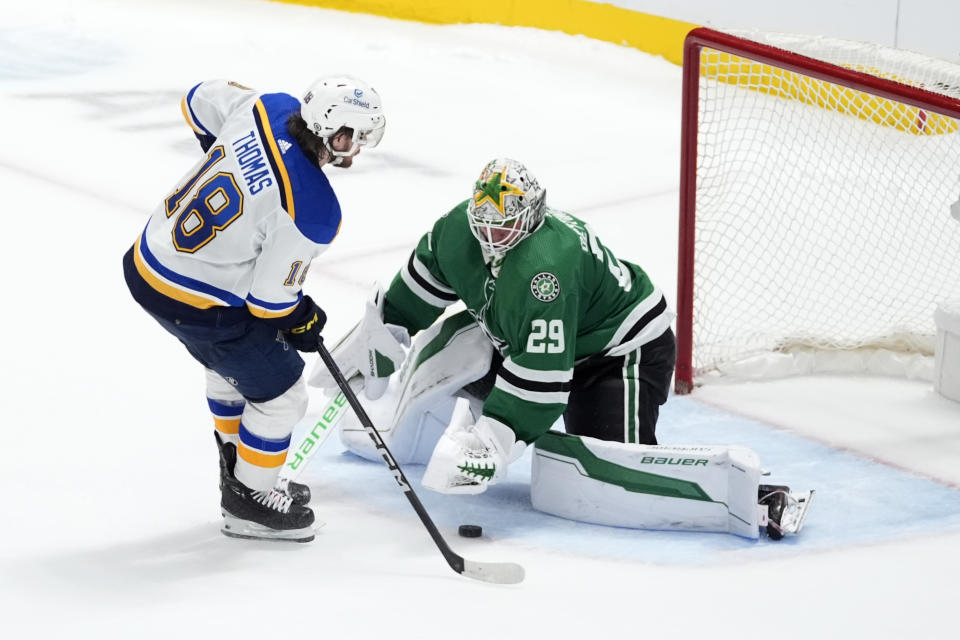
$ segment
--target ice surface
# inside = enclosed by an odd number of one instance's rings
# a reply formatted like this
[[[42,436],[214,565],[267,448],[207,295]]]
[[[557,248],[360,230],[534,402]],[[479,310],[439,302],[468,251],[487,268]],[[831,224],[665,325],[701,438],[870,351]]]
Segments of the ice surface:
[[[584,216],[616,253],[641,264],[670,296],[675,289],[680,69],[639,52],[562,34],[491,26],[432,26],[267,2],[52,0],[6,7],[0,33],[0,105],[4,118],[0,163],[4,240],[0,258],[4,297],[3,404],[0,528],[0,636],[12,638],[327,637],[351,638],[714,637],[845,638],[955,637],[960,546],[960,405],[938,397],[926,383],[875,378],[834,377],[706,387],[665,405],[659,433],[662,442],[729,442],[755,447],[776,479],[819,491],[803,534],[778,544],[723,535],[631,531],[568,522],[531,511],[523,462],[506,483],[477,498],[453,498],[417,491],[454,549],[471,560],[519,562],[528,572],[523,585],[504,587],[468,581],[448,569],[386,469],[351,456],[331,437],[306,473],[323,528],[308,546],[228,540],[218,532],[217,462],[204,400],[202,374],[177,343],[136,307],[125,290],[119,262],[151,211],[200,152],[179,112],[179,95],[202,78],[227,77],[258,88],[298,93],[316,74],[344,71],[366,78],[381,92],[389,124],[382,146],[362,154],[352,170],[329,172],[346,214],[340,238],[312,267],[307,289],[330,313],[328,335],[337,336],[355,321],[372,280],[388,281],[433,219],[461,200],[487,159],[505,154],[524,160],[547,188],[553,205]],[[485,537],[470,541],[455,534],[463,521],[483,525]],[[312,425],[323,399],[317,396],[298,432]]]

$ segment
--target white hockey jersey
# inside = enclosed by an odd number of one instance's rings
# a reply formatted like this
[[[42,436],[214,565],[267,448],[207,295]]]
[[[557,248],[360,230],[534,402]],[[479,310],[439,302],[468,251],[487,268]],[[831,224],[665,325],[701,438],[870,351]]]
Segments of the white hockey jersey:
[[[207,153],[160,203],[134,246],[133,258],[137,273],[152,289],[170,299],[197,309],[244,306],[256,317],[279,320],[293,312],[303,296],[301,290],[310,261],[322,253],[337,234],[341,220],[340,204],[325,175],[302,151],[289,134],[285,123],[292,113],[299,113],[301,101],[285,93],[262,94],[232,82],[213,80],[195,85],[182,100],[182,111]]]

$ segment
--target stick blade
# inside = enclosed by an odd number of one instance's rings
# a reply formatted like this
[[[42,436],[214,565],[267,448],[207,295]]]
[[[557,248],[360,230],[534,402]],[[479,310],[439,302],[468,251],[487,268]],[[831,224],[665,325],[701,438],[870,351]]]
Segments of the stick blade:
[[[476,562],[468,560],[464,560],[464,567],[462,575],[481,581],[498,584],[518,584],[524,580],[525,574],[523,567],[518,564],[512,563],[494,563]]]

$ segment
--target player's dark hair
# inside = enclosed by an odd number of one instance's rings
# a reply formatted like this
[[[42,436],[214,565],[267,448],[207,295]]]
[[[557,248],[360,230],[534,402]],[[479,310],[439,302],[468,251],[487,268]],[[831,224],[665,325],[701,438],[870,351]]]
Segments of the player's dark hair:
[[[323,155],[328,153],[321,138],[313,134],[310,130],[306,122],[299,113],[292,113],[286,122],[287,128],[290,134],[303,152],[316,166],[319,166],[319,158]]]

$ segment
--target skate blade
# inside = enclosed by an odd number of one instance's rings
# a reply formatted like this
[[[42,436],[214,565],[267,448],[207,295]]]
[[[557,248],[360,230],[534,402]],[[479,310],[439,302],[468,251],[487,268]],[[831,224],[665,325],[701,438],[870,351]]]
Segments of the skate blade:
[[[791,493],[789,497],[788,504],[782,516],[780,525],[781,529],[784,534],[797,534],[802,530],[807,514],[812,503],[815,492],[814,490],[803,492]]]
[[[243,539],[281,541],[305,543],[314,540],[316,531],[326,524],[320,521],[315,521],[313,525],[299,529],[287,530],[278,530],[269,528],[254,522],[237,518],[222,511],[223,521],[221,532],[227,537]]]

